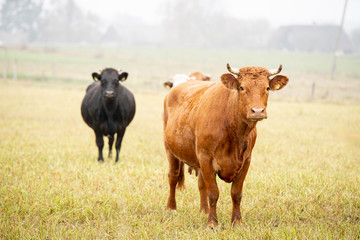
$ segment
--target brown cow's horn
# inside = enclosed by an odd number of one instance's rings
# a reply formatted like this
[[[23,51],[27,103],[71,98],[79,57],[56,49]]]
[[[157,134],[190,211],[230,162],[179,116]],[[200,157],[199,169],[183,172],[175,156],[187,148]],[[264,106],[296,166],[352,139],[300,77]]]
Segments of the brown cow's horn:
[[[270,76],[275,75],[281,72],[282,68],[282,67],[281,63],[278,69],[273,69],[269,70],[269,72]]]
[[[230,67],[229,63],[227,63],[227,68],[229,72],[235,74],[236,75],[240,75],[240,71],[237,69],[233,69],[235,68]]]

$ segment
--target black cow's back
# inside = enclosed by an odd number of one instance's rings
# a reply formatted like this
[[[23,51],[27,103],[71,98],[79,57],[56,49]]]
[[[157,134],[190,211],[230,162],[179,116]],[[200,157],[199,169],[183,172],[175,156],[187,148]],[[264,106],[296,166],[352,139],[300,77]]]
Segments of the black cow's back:
[[[101,87],[100,82],[94,82],[88,86],[86,90],[86,94],[82,102],[81,107],[81,113],[84,120],[88,126],[94,129],[100,125],[109,123],[118,125],[119,124],[123,127],[128,126],[132,120],[135,114],[135,100],[133,95],[125,86],[120,86],[118,90],[118,94],[115,100],[117,103],[116,109],[112,109],[112,118],[107,110],[104,106],[104,100],[101,94]]]

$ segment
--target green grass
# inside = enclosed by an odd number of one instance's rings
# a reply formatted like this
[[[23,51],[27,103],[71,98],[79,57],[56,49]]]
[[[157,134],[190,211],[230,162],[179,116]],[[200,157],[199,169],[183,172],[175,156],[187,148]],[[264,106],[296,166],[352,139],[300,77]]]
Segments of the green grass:
[[[55,84],[35,83],[31,81],[8,81],[0,82],[0,239],[356,239],[360,238],[360,107],[359,103],[304,102],[279,100],[274,92],[270,99],[268,109],[269,118],[258,124],[258,138],[253,154],[253,159],[245,183],[241,208],[244,221],[244,227],[233,229],[230,224],[231,210],[230,185],[219,180],[220,196],[218,203],[219,227],[214,231],[206,229],[206,214],[199,214],[199,196],[196,177],[186,175],[186,189],[177,193],[178,212],[174,214],[165,210],[168,192],[167,173],[167,163],[162,140],[162,101],[167,91],[152,91],[136,90],[137,114],[125,134],[119,163],[115,165],[113,159],[106,159],[104,164],[97,164],[97,151],[93,131],[85,125],[80,116],[80,105],[86,85],[85,81],[60,87]]]

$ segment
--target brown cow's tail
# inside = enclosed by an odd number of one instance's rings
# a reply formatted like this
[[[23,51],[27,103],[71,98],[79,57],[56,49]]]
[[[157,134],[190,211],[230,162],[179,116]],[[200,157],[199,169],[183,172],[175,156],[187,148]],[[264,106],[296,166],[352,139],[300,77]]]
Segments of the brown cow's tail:
[[[185,183],[184,167],[184,163],[182,162],[180,162],[180,166],[178,179],[177,186],[178,189],[183,189],[185,188],[184,181]]]

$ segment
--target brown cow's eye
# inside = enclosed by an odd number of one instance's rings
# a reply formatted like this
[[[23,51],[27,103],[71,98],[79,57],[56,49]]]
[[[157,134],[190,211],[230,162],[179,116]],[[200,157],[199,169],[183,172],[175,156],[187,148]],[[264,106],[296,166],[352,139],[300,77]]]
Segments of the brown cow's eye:
[[[244,91],[244,90],[243,86],[240,86],[240,90],[243,91]]]
[[[267,91],[271,90],[270,89],[270,87],[267,87]]]

